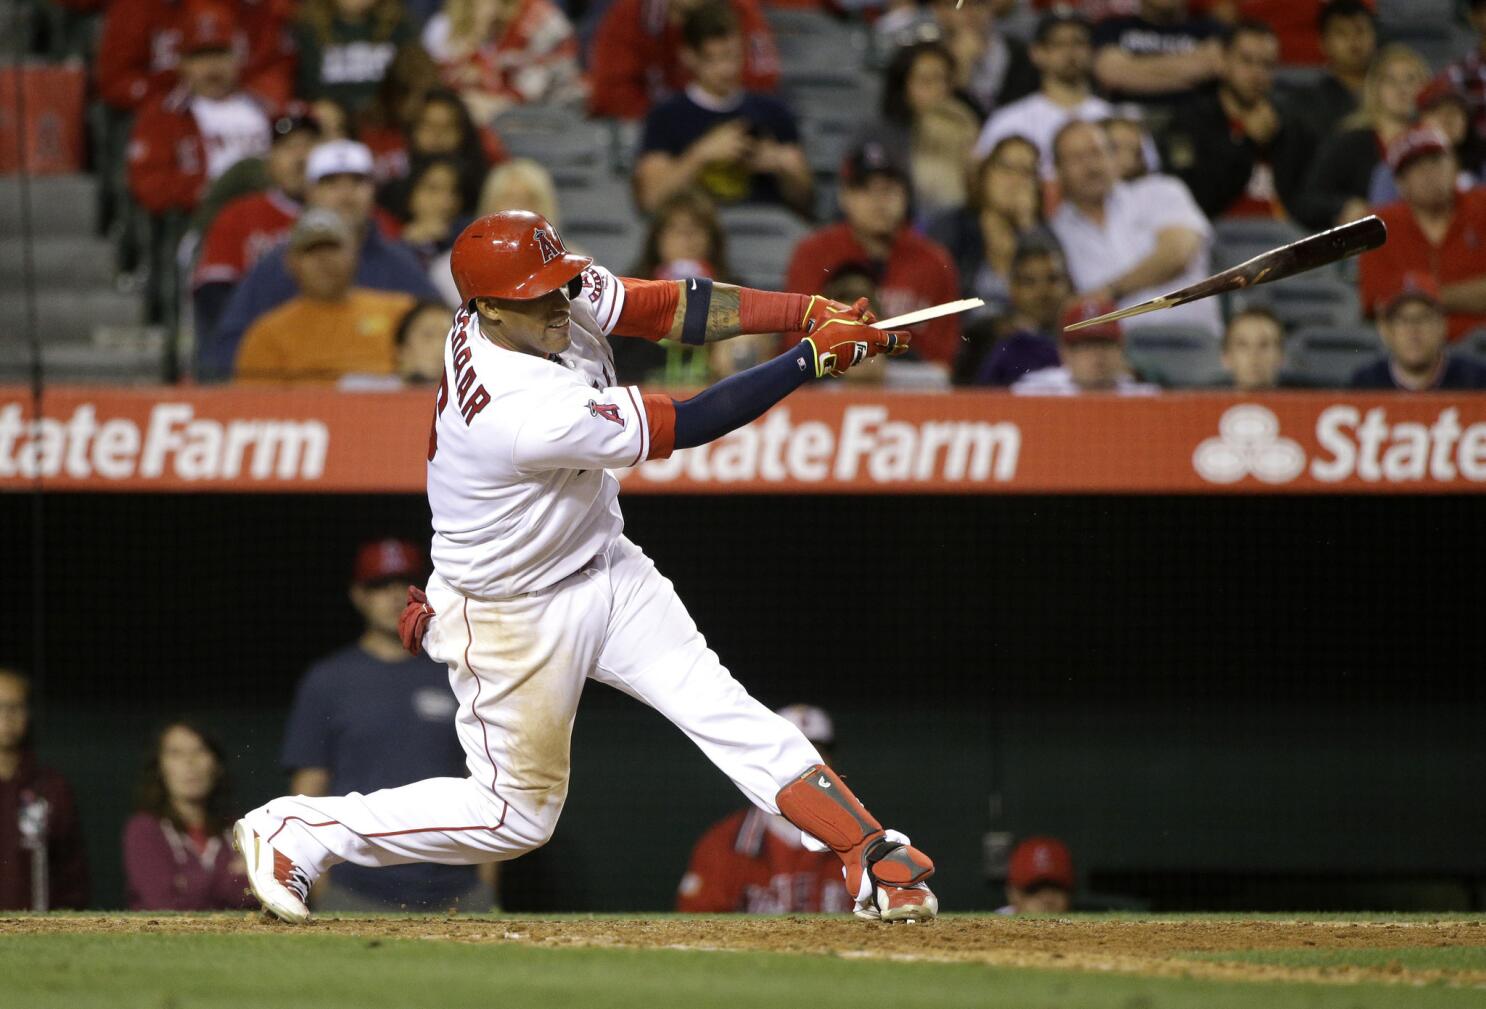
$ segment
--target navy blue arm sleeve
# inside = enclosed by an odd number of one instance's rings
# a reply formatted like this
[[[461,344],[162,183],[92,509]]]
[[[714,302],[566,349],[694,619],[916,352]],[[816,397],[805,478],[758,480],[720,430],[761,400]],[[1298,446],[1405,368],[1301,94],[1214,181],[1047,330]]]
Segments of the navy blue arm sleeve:
[[[724,379],[690,399],[675,402],[674,448],[681,449],[708,443],[752,421],[814,376],[815,370],[811,348],[803,342],[791,350],[769,361]]]

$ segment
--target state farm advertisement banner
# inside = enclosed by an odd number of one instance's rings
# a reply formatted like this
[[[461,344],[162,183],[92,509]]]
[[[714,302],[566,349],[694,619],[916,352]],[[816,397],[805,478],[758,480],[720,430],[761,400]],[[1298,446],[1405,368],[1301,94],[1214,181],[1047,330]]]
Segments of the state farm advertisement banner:
[[[1150,398],[1024,398],[989,392],[934,394],[865,393],[840,387],[798,393],[753,424],[716,442],[620,473],[625,493],[1038,493],[1473,492],[1486,485],[1486,395],[1362,395],[1311,391],[1242,398],[1231,394],[1179,394]],[[39,417],[28,389],[0,386],[0,490],[183,491],[422,492],[433,394],[427,392],[361,393],[313,390],[61,388],[46,391]]]

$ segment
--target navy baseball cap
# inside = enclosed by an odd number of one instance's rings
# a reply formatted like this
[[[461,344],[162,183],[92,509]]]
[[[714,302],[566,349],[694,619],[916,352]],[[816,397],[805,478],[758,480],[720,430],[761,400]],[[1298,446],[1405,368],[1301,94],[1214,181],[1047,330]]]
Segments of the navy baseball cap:
[[[843,184],[854,186],[862,185],[872,175],[881,175],[893,178],[906,184],[909,178],[906,160],[897,152],[882,140],[870,139],[861,143],[848,154],[842,164],[841,177]]]

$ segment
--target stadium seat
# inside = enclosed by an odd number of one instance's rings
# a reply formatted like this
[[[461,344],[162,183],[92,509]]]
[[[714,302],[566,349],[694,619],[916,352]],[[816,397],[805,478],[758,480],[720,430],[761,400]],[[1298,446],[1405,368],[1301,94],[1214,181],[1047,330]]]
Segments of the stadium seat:
[[[791,212],[780,207],[740,205],[723,209],[720,215],[728,243],[728,259],[739,278],[749,285],[769,289],[780,289],[783,285],[785,273],[795,245],[808,230],[807,225]]]
[[[603,124],[585,120],[579,110],[553,106],[519,106],[508,111],[495,119],[494,126],[504,145],[513,157],[526,157],[538,161],[549,170],[560,187],[567,184],[582,185],[610,172],[613,145],[610,132]]]
[[[1375,329],[1363,326],[1349,327],[1314,326],[1304,328],[1293,335],[1288,342],[1285,371],[1309,385],[1334,388],[1346,387],[1355,371],[1374,360],[1384,351]]]
[[[1308,326],[1348,327],[1362,322],[1356,287],[1330,276],[1308,274],[1234,294],[1231,299],[1231,309],[1235,311],[1254,306],[1265,306],[1272,310],[1289,331]]]
[[[1294,223],[1263,217],[1222,218],[1214,222],[1215,243],[1221,245],[1262,244],[1266,250],[1295,240],[1304,236],[1304,231]]]
[[[804,123],[802,130],[802,141],[808,163],[816,177],[835,178],[846,155],[861,128],[859,123],[848,120],[815,120]]]
[[[1126,333],[1126,350],[1131,363],[1140,371],[1167,387],[1189,388],[1212,385],[1222,377],[1218,347],[1209,333],[1183,327],[1143,326]]]
[[[631,186],[626,178],[604,177],[594,180],[592,185],[568,185],[559,187],[558,194],[559,216],[564,233],[573,228],[614,225],[639,227],[642,219],[634,204]]]
[[[576,252],[593,257],[595,261],[617,274],[626,274],[639,259],[645,231],[638,224],[630,225],[614,222],[576,222],[572,224],[565,223],[562,234],[566,245]]]

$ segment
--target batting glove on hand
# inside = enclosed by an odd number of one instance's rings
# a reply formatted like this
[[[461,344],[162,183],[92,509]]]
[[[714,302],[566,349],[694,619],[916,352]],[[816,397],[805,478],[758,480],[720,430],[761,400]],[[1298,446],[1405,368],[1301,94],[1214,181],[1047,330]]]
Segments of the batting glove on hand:
[[[859,298],[851,307],[817,295],[812,297],[807,307],[802,326],[807,335],[804,341],[812,346],[815,363],[815,377],[841,376],[851,367],[879,354],[897,356],[909,350],[912,335],[905,331],[880,330],[871,325],[877,318],[868,307],[868,298]]]

